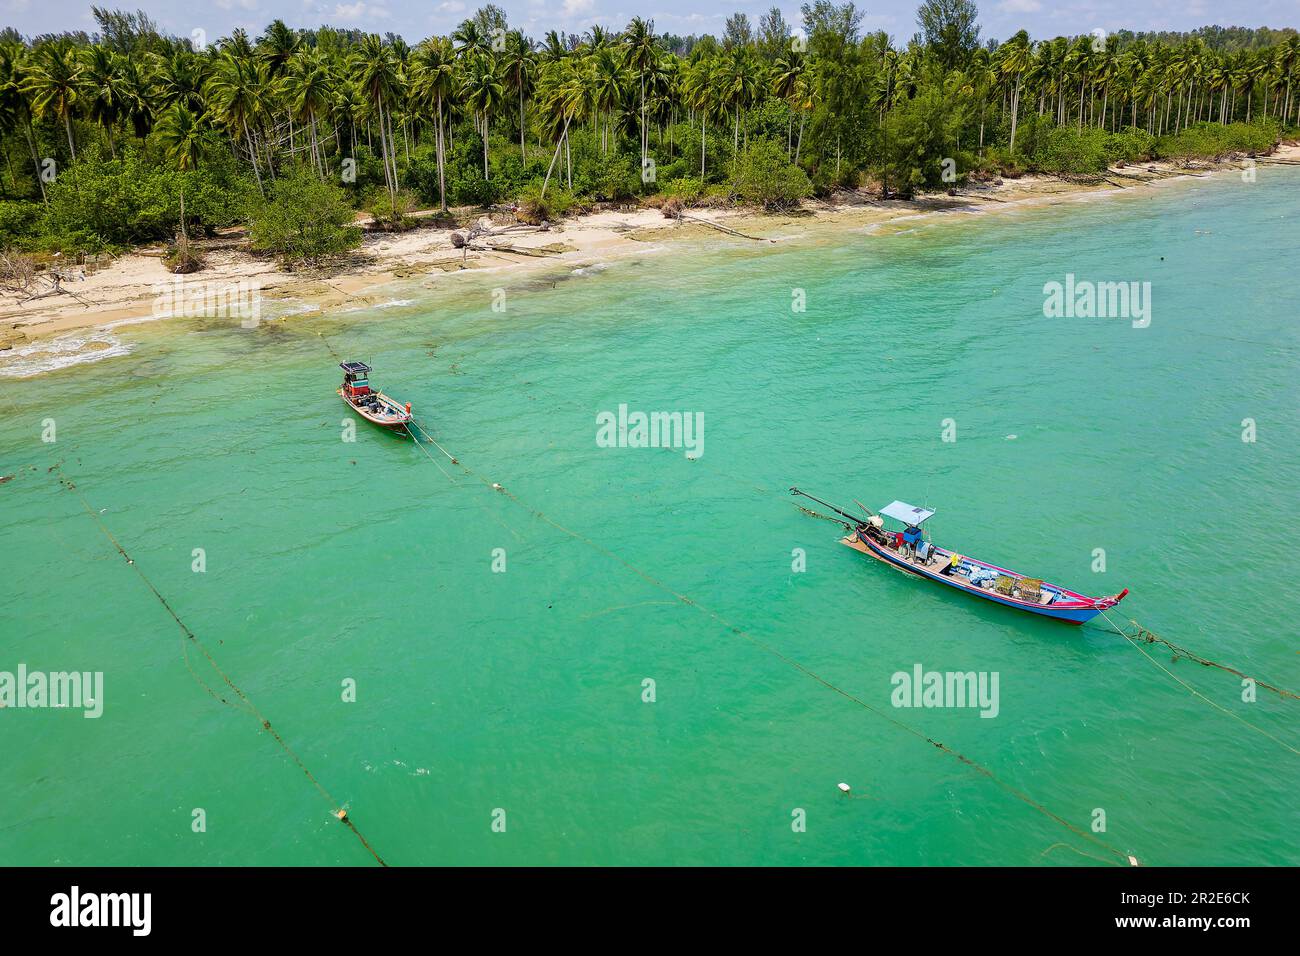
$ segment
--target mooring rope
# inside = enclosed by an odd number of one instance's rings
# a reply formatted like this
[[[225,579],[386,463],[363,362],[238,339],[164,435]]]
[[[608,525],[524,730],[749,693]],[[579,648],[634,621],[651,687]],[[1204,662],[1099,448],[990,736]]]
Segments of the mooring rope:
[[[1175,660],[1179,657],[1190,659],[1204,666],[1218,668],[1271,691],[1286,699],[1300,700],[1300,696],[1290,691],[1246,674],[1232,667],[1202,657],[1163,638],[1131,619],[1130,623],[1135,627],[1137,633],[1130,635],[1116,626],[1109,616],[1103,615],[1113,628],[1126,637],[1148,643],[1161,643],[1175,652]]]
[[[1111,627],[1152,663],[1167,675],[1195,696],[1260,734],[1272,740],[1293,754],[1300,755],[1300,750],[1283,740],[1243,718],[1205,695],[1180,678],[1154,658],[1128,634],[1116,625],[1103,610],[1100,615],[1107,620]]]
[[[1020,790],[1002,780],[986,767],[899,719],[876,708],[730,621],[722,615],[670,586],[587,536],[564,525],[524,501],[499,483],[490,481],[453,455],[416,423],[416,427],[454,464],[489,488],[503,495],[538,519],[623,566],[656,588],[672,596],[675,600],[700,611],[735,635],[746,640],[812,680],[970,767],[989,779],[997,786],[1059,825],[1099,846],[1116,857],[1122,864],[1137,865],[1136,859],[1058,815]]]
[[[346,825],[381,866],[387,865],[344,810],[247,695],[217,663],[212,654],[183,621],[163,595],[117,539],[74,482],[65,476],[61,462],[55,466],[61,485],[76,495],[88,515],[93,519],[116,550],[136,572],[146,586],[179,627],[186,641],[199,649],[213,669],[236,696],[245,709],[253,715],[298,767],[331,807],[334,816]],[[186,663],[191,672],[216,700],[233,707],[231,702],[221,697],[196,675],[189,663],[187,644],[185,650]]]

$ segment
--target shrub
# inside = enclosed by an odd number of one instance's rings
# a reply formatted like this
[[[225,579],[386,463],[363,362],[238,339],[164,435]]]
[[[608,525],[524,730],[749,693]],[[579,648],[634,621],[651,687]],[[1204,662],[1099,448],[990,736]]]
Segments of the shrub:
[[[783,147],[769,140],[760,140],[751,143],[749,151],[741,156],[733,177],[733,191],[743,201],[758,204],[768,211],[791,207],[812,193],[812,185],[804,171],[789,162]]]
[[[682,177],[665,182],[661,190],[662,195],[667,199],[676,200],[683,206],[689,206],[700,201],[704,193],[704,186],[698,178]]]
[[[138,149],[126,148],[117,159],[107,158],[93,147],[80,154],[76,163],[63,170],[47,188],[49,203],[44,219],[42,245],[66,251],[97,251],[151,240],[170,239],[180,218],[180,196],[184,191],[187,226],[191,231],[202,233],[240,220],[255,189],[229,157],[219,153],[194,170],[183,173],[151,160]]]
[[[0,248],[25,247],[33,243],[40,227],[42,206],[39,202],[15,201],[0,201]]]
[[[540,182],[528,186],[519,194],[518,218],[523,222],[538,226],[543,221],[555,221],[563,217],[574,205],[573,195],[555,186],[548,187],[545,197],[541,195],[542,187]]]
[[[1040,139],[1032,156],[1034,164],[1043,171],[1059,175],[1081,175],[1096,174],[1105,170],[1108,164],[1106,145],[1107,133],[1091,128],[1081,130],[1071,127],[1057,127],[1047,131]]]
[[[289,263],[316,264],[354,248],[361,242],[361,231],[353,225],[353,213],[341,188],[328,182],[322,182],[308,169],[300,168],[279,178],[272,186],[267,199],[255,207],[249,222],[252,247],[257,250],[273,253]]]
[[[379,190],[368,205],[373,218],[375,227],[387,231],[398,231],[414,227],[415,223],[408,217],[417,207],[416,197],[408,190],[400,190],[392,195],[386,190]]]

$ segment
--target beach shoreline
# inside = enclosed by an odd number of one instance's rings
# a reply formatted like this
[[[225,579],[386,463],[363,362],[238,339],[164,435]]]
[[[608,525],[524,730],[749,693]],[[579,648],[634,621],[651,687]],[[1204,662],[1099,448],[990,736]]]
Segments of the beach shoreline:
[[[0,296],[0,357],[10,350],[39,353],[43,343],[77,332],[107,332],[120,325],[167,322],[156,306],[160,290],[199,283],[218,288],[256,288],[260,307],[282,303],[294,306],[270,318],[313,317],[389,304],[380,288],[403,280],[418,279],[426,289],[437,290],[440,277],[502,269],[521,274],[561,264],[584,268],[645,251],[647,243],[681,239],[715,239],[729,243],[769,244],[791,239],[790,228],[807,232],[824,225],[858,229],[916,217],[958,212],[993,212],[1072,200],[1092,194],[1121,194],[1159,182],[1241,170],[1253,160],[1238,158],[1183,167],[1153,161],[1110,170],[1100,182],[1074,183],[1052,177],[1028,176],[962,188],[953,195],[930,195],[911,200],[881,201],[862,192],[838,193],[831,201],[809,200],[798,210],[773,214],[743,209],[689,208],[683,219],[669,219],[657,208],[594,212],[554,224],[549,230],[495,236],[504,247],[469,250],[454,247],[451,228],[420,227],[400,233],[368,233],[360,251],[330,274],[286,271],[271,259],[257,257],[219,241],[205,255],[205,268],[184,278],[164,269],[160,249],[138,249],[67,284],[72,293],[23,303],[10,295]],[[1300,145],[1280,145],[1262,161],[1300,162]]]

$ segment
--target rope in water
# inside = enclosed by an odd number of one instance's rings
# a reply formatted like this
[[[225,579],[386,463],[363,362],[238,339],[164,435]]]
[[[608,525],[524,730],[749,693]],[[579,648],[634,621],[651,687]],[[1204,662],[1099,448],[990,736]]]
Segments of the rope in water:
[[[1109,616],[1102,613],[1113,628],[1126,637],[1148,643],[1162,643],[1175,652],[1175,660],[1179,657],[1190,659],[1204,666],[1218,668],[1271,691],[1283,698],[1300,700],[1300,696],[1287,690],[1246,674],[1232,667],[1202,657],[1163,638],[1139,624],[1130,618],[1130,622],[1136,629],[1136,633],[1131,636],[1116,626]]]
[[[184,622],[159,590],[116,538],[73,481],[65,476],[61,462],[53,467],[58,472],[60,484],[78,498],[87,514],[93,519],[116,550],[136,572],[142,581],[180,628],[185,640],[185,661],[191,673],[215,699],[230,706],[236,706],[219,695],[198,676],[190,665],[188,651],[190,644],[198,648],[213,669],[231,690],[244,708],[256,718],[330,805],[334,816],[346,825],[381,866],[388,866],[339,804],[245,693],[217,663],[212,654]]]
[[[1064,828],[1093,843],[1115,856],[1123,864],[1136,865],[1135,858],[1103,841],[1094,834],[1069,822],[1023,792],[998,778],[991,770],[903,721],[871,705],[730,621],[722,615],[677,590],[581,533],[569,528],[528,504],[498,483],[490,481],[465,464],[441,445],[416,422],[416,427],[448,460],[489,488],[500,493],[538,519],[623,566],[656,588],[668,594],[681,603],[697,609],[735,635],[741,637],[812,680],[972,768],[987,778],[1000,788]]]
[[[1293,754],[1300,755],[1300,750],[1283,740],[1243,718],[1205,695],[1173,673],[1148,653],[1127,633],[1116,625],[1103,610],[1100,615],[1106,619],[1113,629],[1122,636],[1145,657],[1168,676],[1186,689],[1195,696],[1260,734],[1272,740]]]

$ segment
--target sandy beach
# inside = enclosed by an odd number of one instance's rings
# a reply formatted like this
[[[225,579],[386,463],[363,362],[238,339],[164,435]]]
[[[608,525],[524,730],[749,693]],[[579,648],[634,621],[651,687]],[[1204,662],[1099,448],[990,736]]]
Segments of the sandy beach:
[[[432,288],[440,275],[482,268],[536,269],[559,261],[579,266],[608,260],[644,249],[644,243],[681,238],[703,239],[712,236],[729,242],[768,241],[799,229],[835,223],[858,227],[924,214],[999,210],[1060,201],[1091,193],[1119,193],[1176,178],[1243,169],[1251,160],[1236,159],[1222,163],[1181,166],[1152,162],[1111,169],[1099,182],[1075,183],[1041,175],[968,186],[953,194],[883,202],[864,193],[841,192],[830,201],[807,200],[800,211],[768,215],[745,209],[687,209],[683,219],[670,219],[654,208],[603,211],[564,220],[543,231],[503,233],[489,240],[496,248],[467,250],[454,247],[451,229],[422,226],[400,233],[367,233],[361,249],[329,272],[286,271],[273,260],[248,254],[241,231],[202,244],[205,267],[183,281],[221,286],[245,282],[259,289],[263,302],[291,301],[294,313],[317,314],[378,304],[385,298],[377,289],[398,280],[420,278]],[[95,270],[71,269],[70,293],[24,302],[11,295],[0,296],[0,350],[38,348],[42,340],[73,332],[156,318],[158,289],[177,280],[163,267],[161,247],[136,249]],[[1300,161],[1300,145],[1282,145],[1259,163]],[[485,228],[500,229],[510,224],[510,216],[484,216],[477,221]]]

